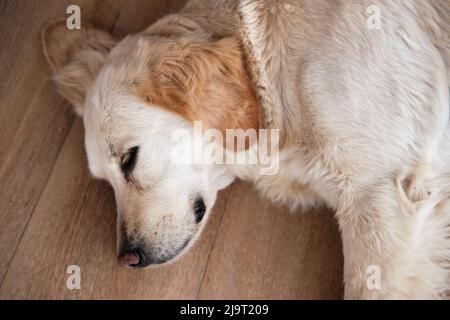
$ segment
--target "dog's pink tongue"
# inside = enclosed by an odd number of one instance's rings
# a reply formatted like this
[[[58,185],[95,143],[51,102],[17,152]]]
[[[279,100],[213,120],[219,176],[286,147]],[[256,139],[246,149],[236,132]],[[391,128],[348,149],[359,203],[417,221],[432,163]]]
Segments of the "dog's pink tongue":
[[[139,264],[140,260],[138,255],[135,253],[125,253],[119,257],[119,261],[121,265],[127,267]]]

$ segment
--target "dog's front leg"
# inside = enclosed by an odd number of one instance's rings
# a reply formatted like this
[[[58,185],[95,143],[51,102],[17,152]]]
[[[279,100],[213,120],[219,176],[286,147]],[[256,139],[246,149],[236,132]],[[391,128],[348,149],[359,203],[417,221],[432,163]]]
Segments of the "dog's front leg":
[[[351,195],[337,212],[337,216],[342,233],[344,252],[344,267],[345,299],[398,299],[421,298],[437,298],[436,285],[433,281],[436,265],[429,258],[425,252],[420,229],[423,225],[423,219],[410,203],[404,200],[394,183],[386,183],[372,188],[357,196]]]

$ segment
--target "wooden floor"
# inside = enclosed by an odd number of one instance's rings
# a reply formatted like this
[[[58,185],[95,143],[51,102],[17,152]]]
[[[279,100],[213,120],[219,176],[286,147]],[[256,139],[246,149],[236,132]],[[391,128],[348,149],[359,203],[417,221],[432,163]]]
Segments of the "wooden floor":
[[[181,260],[171,266],[141,270],[128,270],[118,266],[115,254],[115,204],[112,190],[106,183],[89,178],[84,150],[82,121],[76,117],[67,102],[58,97],[49,78],[50,74],[41,52],[39,32],[44,25],[55,18],[64,16],[68,4],[80,4],[83,19],[89,20],[120,37],[128,33],[138,31],[165,14],[179,9],[185,1],[143,0],[84,1],[64,0],[60,1],[2,0],[0,4],[0,280],[0,298],[5,299],[214,299],[333,299],[342,297],[342,257],[339,233],[331,213],[324,210],[313,212],[292,214],[259,198],[248,184],[237,182],[221,193],[213,214],[199,243]],[[81,272],[81,290],[69,290],[66,285],[68,265],[79,265]]]

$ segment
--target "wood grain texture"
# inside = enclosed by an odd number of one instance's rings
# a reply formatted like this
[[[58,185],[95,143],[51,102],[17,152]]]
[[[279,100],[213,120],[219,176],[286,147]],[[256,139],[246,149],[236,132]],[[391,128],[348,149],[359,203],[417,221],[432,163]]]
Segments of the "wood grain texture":
[[[204,280],[199,292],[199,299],[337,299],[342,298],[343,291],[341,274],[343,261],[340,237],[332,213],[326,210],[313,210],[306,212],[290,212],[284,208],[278,207],[259,197],[248,183],[236,183],[231,192]]]
[[[41,52],[39,33],[43,26],[58,17],[64,16],[68,4],[80,4],[83,18],[111,32],[118,37],[141,30],[163,15],[178,10],[185,1],[115,0],[102,1],[80,0],[49,0],[43,1],[0,1],[0,112],[0,282],[0,299],[129,299],[290,298],[340,298],[342,294],[342,255],[338,230],[330,212],[319,210],[315,212],[291,214],[285,209],[274,206],[258,197],[253,189],[246,183],[238,182],[221,192],[213,214],[197,245],[181,260],[169,266],[135,271],[121,268],[117,265],[115,251],[115,204],[112,190],[105,182],[97,181],[89,177],[83,143],[82,119],[76,119],[68,103],[58,97],[51,82],[49,70]],[[78,265],[81,269],[81,290],[68,290],[66,286],[68,265]]]

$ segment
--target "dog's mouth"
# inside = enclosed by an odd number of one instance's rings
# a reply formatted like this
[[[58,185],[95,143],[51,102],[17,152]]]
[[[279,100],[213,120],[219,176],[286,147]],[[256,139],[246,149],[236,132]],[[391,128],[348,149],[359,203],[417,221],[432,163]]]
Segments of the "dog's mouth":
[[[119,262],[122,266],[133,269],[138,269],[156,265],[160,266],[173,261],[177,257],[183,252],[190,242],[191,238],[189,238],[184,241],[182,245],[168,254],[161,254],[153,253],[142,246],[138,246],[131,250],[122,250],[122,252],[119,256]]]

